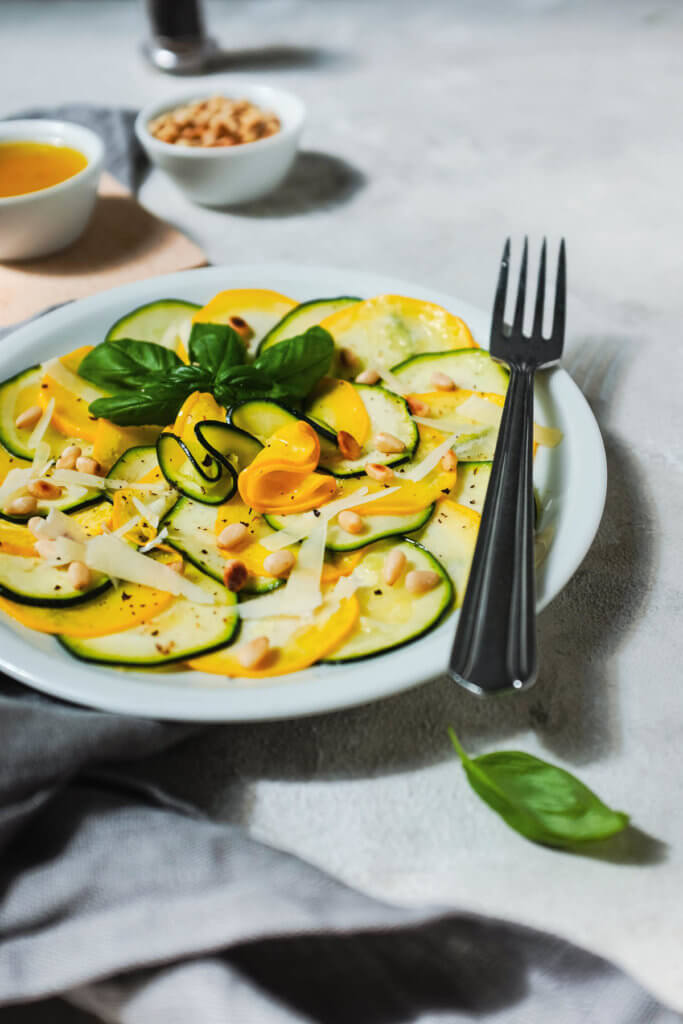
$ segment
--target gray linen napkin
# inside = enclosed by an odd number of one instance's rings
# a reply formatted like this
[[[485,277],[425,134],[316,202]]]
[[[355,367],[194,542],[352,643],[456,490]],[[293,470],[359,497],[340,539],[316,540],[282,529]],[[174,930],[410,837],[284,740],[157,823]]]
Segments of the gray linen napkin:
[[[37,1004],[31,1018],[18,1005],[58,995],[103,1021],[125,1024],[263,1024],[305,1021],[332,1024],[494,1020],[500,1024],[585,1024],[671,1024],[680,1018],[610,964],[553,936],[445,908],[400,909],[378,902],[292,856],[251,839],[242,827],[216,822],[145,781],[144,759],[182,741],[191,742],[197,728],[96,712],[53,700],[0,676],[0,1007],[0,1024],[67,1021],[72,1017],[53,1000]],[[123,180],[125,164],[133,181],[138,159],[130,134],[130,113],[73,107],[58,114],[102,129],[109,150],[110,168]]]

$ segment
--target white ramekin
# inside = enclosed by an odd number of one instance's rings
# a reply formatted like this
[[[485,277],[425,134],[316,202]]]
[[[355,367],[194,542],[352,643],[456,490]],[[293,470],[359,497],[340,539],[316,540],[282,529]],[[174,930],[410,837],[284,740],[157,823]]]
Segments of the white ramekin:
[[[15,196],[0,198],[0,260],[19,260],[44,256],[68,246],[84,231],[94,207],[105,148],[98,135],[88,129],[68,122],[37,119],[18,120],[0,121],[0,142],[29,141],[66,145],[79,151],[87,158],[87,164],[80,172],[60,183],[44,189]]]
[[[135,123],[135,131],[150,160],[167,174],[189,199],[202,205],[221,206],[243,203],[256,199],[273,190],[284,179],[295,158],[305,116],[304,104],[295,96],[285,91],[267,86],[230,82],[222,86],[181,94],[147,106],[140,111]],[[158,140],[148,132],[148,123],[161,114],[178,106],[205,98],[218,92],[232,99],[245,98],[263,109],[275,112],[281,123],[280,131],[264,139],[230,147],[182,147]]]

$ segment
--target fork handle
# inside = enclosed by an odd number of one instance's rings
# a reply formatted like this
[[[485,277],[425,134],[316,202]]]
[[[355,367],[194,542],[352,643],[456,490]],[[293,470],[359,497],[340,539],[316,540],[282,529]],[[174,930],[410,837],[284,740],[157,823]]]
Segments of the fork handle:
[[[533,456],[533,367],[511,365],[509,383],[475,551],[449,664],[449,675],[455,681],[482,696],[523,687],[533,684],[537,671],[535,615]]]

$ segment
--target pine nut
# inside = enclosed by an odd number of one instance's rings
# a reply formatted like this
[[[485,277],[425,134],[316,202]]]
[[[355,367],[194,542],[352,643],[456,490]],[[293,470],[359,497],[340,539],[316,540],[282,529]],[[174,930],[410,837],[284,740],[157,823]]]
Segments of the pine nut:
[[[240,646],[237,652],[237,659],[242,666],[247,669],[252,669],[256,668],[263,663],[269,653],[270,649],[268,638],[264,636],[254,638],[254,639]]]
[[[184,562],[182,558],[179,559],[169,564],[169,568],[174,572],[179,575],[184,575]]]
[[[27,488],[30,494],[36,498],[46,500],[55,499],[61,496],[63,488],[44,479],[30,481]]]
[[[387,556],[384,562],[382,573],[383,579],[389,586],[393,586],[401,574],[405,566],[406,558],[404,552],[397,548],[391,551]]]
[[[233,592],[237,592],[241,590],[247,582],[248,576],[248,571],[245,565],[242,561],[235,559],[231,559],[226,562],[223,572],[223,580],[226,587]]]
[[[42,558],[50,560],[54,558],[56,554],[56,546],[54,540],[46,538],[36,540],[34,547],[38,555]]]
[[[406,400],[409,408],[412,414],[418,416],[427,416],[431,410],[429,408],[425,403],[418,399],[409,396]]]
[[[365,466],[365,471],[367,475],[376,480],[382,482],[386,482],[392,479],[394,475],[393,471],[390,467],[377,463],[367,463]]]
[[[42,530],[44,519],[39,516],[33,516],[28,521],[27,525],[29,530],[35,537],[39,537]]]
[[[359,359],[355,352],[348,348],[342,348],[340,351],[340,358],[343,365],[351,370],[359,365]]]
[[[296,559],[293,553],[286,550],[274,552],[266,557],[263,562],[263,566],[266,572],[272,576],[279,577],[289,574],[295,563]]]
[[[81,456],[76,459],[76,471],[93,475],[102,475],[102,469],[99,463],[93,458],[86,456]]]
[[[66,447],[57,461],[56,468],[61,469],[75,469],[77,460],[82,454],[82,449],[78,446],[72,445]]]
[[[446,472],[451,472],[457,470],[458,461],[457,457],[451,449],[443,455],[440,461],[441,468]]]
[[[377,384],[381,377],[378,371],[372,368],[368,368],[356,376],[355,381],[360,384],[373,385]]]
[[[229,549],[235,549],[243,545],[249,537],[249,532],[247,527],[242,523],[231,523],[222,530],[217,539],[217,543],[220,548]]]
[[[453,379],[446,374],[436,370],[431,376],[431,385],[438,390],[450,391],[455,389],[455,383]]]
[[[360,534],[364,528],[364,522],[361,516],[349,509],[340,511],[337,518],[340,528],[346,532],[352,534]]]
[[[346,459],[357,460],[362,455],[362,448],[351,434],[344,430],[340,430],[337,434],[337,444],[342,454]]]
[[[386,454],[397,454],[405,450],[405,444],[393,435],[385,432],[381,432],[375,436],[375,445],[378,450]]]
[[[229,324],[236,332],[244,342],[249,342],[254,336],[255,332],[251,327],[242,317],[236,316],[231,316],[229,319]]]
[[[15,421],[15,426],[19,429],[30,429],[34,427],[42,416],[43,410],[39,405],[34,405],[27,409],[18,416]]]
[[[406,575],[405,582],[406,589],[415,594],[425,593],[438,585],[441,578],[437,572],[430,570],[413,570]]]
[[[23,495],[12,500],[6,508],[6,513],[9,515],[18,516],[31,515],[37,511],[37,499],[31,495]]]
[[[69,581],[74,589],[79,590],[83,590],[87,588],[91,581],[91,574],[89,568],[83,563],[79,561],[73,561],[68,565],[67,574]]]

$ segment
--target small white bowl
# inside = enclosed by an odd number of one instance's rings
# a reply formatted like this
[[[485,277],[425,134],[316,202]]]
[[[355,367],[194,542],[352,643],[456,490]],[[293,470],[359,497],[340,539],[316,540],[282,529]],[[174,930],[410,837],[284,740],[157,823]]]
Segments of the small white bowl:
[[[87,159],[87,165],[75,175],[58,184],[36,191],[8,197],[0,198],[0,260],[17,260],[41,257],[64,248],[73,242],[85,229],[94,208],[105,147],[97,134],[88,129],[68,122],[37,119],[0,121],[0,142],[27,141],[65,145],[81,152]]]
[[[156,139],[148,130],[149,122],[163,113],[190,102],[207,98],[216,88],[181,95],[144,107],[138,115],[135,124],[136,135],[151,161],[165,172],[190,200],[203,205],[222,206],[243,203],[259,198],[276,188],[285,177],[295,158],[305,116],[304,106],[298,98],[284,90],[249,84],[231,83],[220,91],[229,98],[237,99],[244,98],[265,110],[274,112],[280,120],[281,128],[277,133],[264,139],[228,147],[183,147]]]

